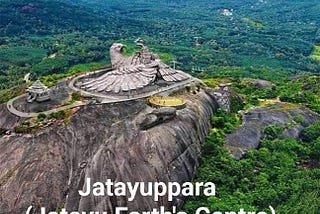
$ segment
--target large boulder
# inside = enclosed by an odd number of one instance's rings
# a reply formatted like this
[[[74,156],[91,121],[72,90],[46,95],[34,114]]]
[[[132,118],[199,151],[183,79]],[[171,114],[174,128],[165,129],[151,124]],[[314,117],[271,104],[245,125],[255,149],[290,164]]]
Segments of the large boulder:
[[[272,87],[273,83],[272,85],[272,82],[266,80],[258,79],[247,78],[245,79],[247,83],[255,87],[260,88],[268,88]]]

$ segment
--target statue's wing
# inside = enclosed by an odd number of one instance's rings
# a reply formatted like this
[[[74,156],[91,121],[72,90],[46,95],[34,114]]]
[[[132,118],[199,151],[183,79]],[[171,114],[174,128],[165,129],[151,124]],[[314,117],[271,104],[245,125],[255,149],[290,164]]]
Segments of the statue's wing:
[[[119,68],[111,71],[103,75],[98,78],[86,81],[80,86],[89,91],[102,92],[112,92],[117,93],[130,91],[140,89],[148,85],[154,81],[156,76],[157,71],[156,68],[147,68],[141,65],[140,66],[130,67]]]
[[[189,75],[182,71],[173,69],[168,66],[165,64],[161,62],[159,62],[159,71],[162,77],[165,81],[172,82],[177,82],[186,80],[190,78],[190,75]]]

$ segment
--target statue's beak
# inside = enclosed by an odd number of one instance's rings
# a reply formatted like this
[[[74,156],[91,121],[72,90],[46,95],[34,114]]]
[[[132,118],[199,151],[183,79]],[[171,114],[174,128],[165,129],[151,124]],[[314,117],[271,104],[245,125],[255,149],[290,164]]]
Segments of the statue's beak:
[[[126,45],[122,45],[121,50],[122,52],[123,50],[124,49],[128,47]]]

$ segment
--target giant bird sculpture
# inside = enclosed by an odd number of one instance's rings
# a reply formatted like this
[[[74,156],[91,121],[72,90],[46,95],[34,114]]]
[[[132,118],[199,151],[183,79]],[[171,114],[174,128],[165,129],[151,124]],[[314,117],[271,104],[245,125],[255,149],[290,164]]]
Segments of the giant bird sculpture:
[[[111,65],[112,63],[113,70],[106,73],[98,77],[89,79],[80,85],[81,87],[88,91],[103,92],[112,92],[117,93],[141,89],[161,79],[167,82],[177,82],[189,79],[191,76],[181,71],[170,68],[169,66],[160,61],[156,55],[150,52],[148,48],[142,44],[142,40],[136,39],[136,44],[141,47],[141,50],[137,53],[130,57],[125,57],[122,53],[125,46],[119,43],[115,43],[111,46],[110,51]]]

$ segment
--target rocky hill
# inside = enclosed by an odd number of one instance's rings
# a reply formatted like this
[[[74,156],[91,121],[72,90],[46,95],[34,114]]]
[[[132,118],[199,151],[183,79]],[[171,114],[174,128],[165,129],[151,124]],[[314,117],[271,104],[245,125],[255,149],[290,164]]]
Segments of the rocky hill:
[[[201,154],[201,145],[205,140],[211,127],[210,120],[221,103],[217,97],[217,91],[208,88],[191,92],[186,89],[175,95],[186,100],[186,107],[179,110],[169,107],[157,109],[150,107],[144,99],[119,103],[98,105],[87,105],[76,110],[69,120],[53,123],[49,126],[28,134],[14,133],[14,127],[21,122],[21,119],[10,114],[4,105],[0,106],[0,128],[4,130],[0,139],[0,214],[15,213],[22,213],[32,204],[37,214],[40,207],[45,207],[49,210],[56,210],[65,206],[70,211],[111,211],[114,207],[125,206],[132,210],[142,211],[163,206],[168,208],[174,205],[180,207],[183,202],[183,197],[176,197],[172,202],[168,202],[166,196],[157,203],[151,198],[138,195],[133,202],[128,202],[127,197],[81,197],[77,190],[84,190],[86,178],[91,178],[92,182],[105,182],[108,178],[115,182],[137,182],[141,181],[156,182],[167,182],[171,181],[183,182],[190,181],[195,177]],[[316,113],[294,104],[280,102],[263,107],[252,108],[243,113],[242,125],[232,133],[226,136],[226,147],[236,159],[241,158],[247,149],[258,148],[262,139],[283,138],[299,138],[303,129],[319,120],[320,116]]]
[[[69,210],[79,210],[84,211],[91,210],[100,211],[111,210],[114,206],[124,205],[134,210],[144,210],[151,207],[172,206],[166,199],[155,202],[151,198],[138,196],[133,202],[127,202],[127,198],[99,197],[80,197],[78,190],[84,189],[84,179],[89,177],[95,182],[100,181],[104,183],[108,177],[114,181],[132,182],[137,181],[175,181],[182,182],[189,181],[194,177],[200,154],[201,145],[210,129],[210,119],[218,105],[211,93],[206,90],[202,90],[196,94],[188,93],[181,95],[186,101],[186,108],[179,110],[168,109],[156,110],[148,106],[144,100],[139,100],[123,103],[103,105],[89,105],[81,108],[73,115],[67,124],[55,124],[31,134],[17,134],[5,135],[0,138],[0,214],[23,213],[31,204],[38,209],[42,206],[50,210],[55,210],[59,207],[65,207]],[[12,128],[14,122],[5,110],[0,110],[1,127]],[[181,205],[181,198],[176,198],[172,203],[176,205]],[[151,124],[147,118],[153,118]]]

